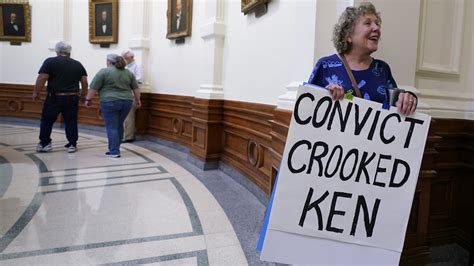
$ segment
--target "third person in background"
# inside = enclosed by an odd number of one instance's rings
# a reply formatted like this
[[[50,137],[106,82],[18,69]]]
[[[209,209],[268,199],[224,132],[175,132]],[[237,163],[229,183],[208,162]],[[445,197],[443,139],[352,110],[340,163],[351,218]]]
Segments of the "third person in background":
[[[136,104],[135,101],[124,122],[124,132],[122,142],[133,142],[135,139],[135,130],[136,132],[135,122]],[[133,73],[140,88],[143,81],[143,69],[137,63],[134,58],[134,53],[129,50],[122,52],[122,56],[127,64],[126,69]]]

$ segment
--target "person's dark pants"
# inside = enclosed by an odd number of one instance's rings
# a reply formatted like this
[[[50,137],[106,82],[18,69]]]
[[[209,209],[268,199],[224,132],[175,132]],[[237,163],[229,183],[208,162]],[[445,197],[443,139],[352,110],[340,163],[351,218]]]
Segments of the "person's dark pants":
[[[104,119],[107,133],[108,141],[108,148],[111,155],[120,155],[120,146],[123,136],[123,125],[124,121],[128,114],[132,106],[132,100],[114,100],[116,101],[104,102],[100,102],[101,111]]]
[[[51,142],[51,136],[52,128],[59,114],[61,113],[64,120],[66,137],[70,145],[76,146],[78,138],[78,130],[77,123],[79,99],[79,95],[69,95],[65,96],[55,95],[48,95],[44,103],[42,112],[39,137],[41,146],[45,146]]]

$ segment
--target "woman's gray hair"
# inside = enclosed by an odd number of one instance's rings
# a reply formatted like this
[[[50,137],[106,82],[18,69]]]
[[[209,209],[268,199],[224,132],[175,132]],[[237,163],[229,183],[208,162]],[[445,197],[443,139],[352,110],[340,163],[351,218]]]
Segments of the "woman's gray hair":
[[[122,57],[124,57],[128,55],[129,56],[133,58],[135,54],[130,50],[127,50],[122,52]]]
[[[338,53],[345,53],[351,49],[351,43],[349,43],[347,39],[349,35],[353,32],[358,19],[363,16],[367,14],[374,14],[377,18],[379,22],[379,25],[381,25],[380,13],[376,11],[376,10],[373,4],[369,2],[363,2],[357,7],[347,7],[344,11],[339,18],[338,22],[334,28],[332,40],[335,47]]]
[[[59,54],[63,54],[70,55],[72,47],[68,44],[62,41],[59,41],[55,46],[55,51]]]
[[[122,56],[115,54],[108,54],[107,56],[107,60],[118,69],[124,69],[126,65],[126,63]]]

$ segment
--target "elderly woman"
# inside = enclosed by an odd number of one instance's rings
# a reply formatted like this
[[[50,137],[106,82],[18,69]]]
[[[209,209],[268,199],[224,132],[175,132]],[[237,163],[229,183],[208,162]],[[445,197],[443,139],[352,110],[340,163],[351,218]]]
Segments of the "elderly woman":
[[[91,105],[92,98],[98,91],[100,100],[100,106],[105,123],[108,140],[108,151],[105,155],[108,157],[116,158],[120,157],[120,146],[123,135],[123,123],[132,106],[134,96],[137,107],[141,107],[140,92],[138,85],[133,73],[125,69],[126,63],[124,59],[120,56],[115,54],[109,54],[107,57],[107,68],[103,68],[97,73],[92,82],[85,101],[85,105],[89,108]]]
[[[335,26],[333,34],[333,42],[338,53],[322,58],[316,63],[308,82],[328,89],[333,99],[337,100],[343,98],[345,93],[351,90],[354,92],[360,91],[360,96],[366,99],[386,104],[389,100],[388,93],[388,89],[393,89],[398,87],[392,75],[389,65],[383,61],[371,57],[372,52],[377,51],[379,42],[381,35],[381,19],[379,14],[371,3],[366,2],[360,4],[359,7],[347,7],[340,17],[338,22]],[[406,115],[410,115],[415,112],[417,104],[417,99],[416,95],[410,92],[403,92],[399,94],[396,106],[401,114]]]

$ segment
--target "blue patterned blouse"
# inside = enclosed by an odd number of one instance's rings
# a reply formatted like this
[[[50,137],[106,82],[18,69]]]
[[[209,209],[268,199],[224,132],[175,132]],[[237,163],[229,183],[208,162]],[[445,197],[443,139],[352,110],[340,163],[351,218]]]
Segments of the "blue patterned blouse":
[[[386,88],[397,88],[397,85],[391,73],[389,65],[382,60],[374,59],[368,69],[364,70],[352,70],[353,74],[363,98],[377,102],[384,103],[387,101],[386,92]],[[316,64],[309,79],[308,83],[324,87],[330,84],[337,84],[343,87],[345,92],[352,89],[352,84],[343,64],[341,59],[335,53],[333,55],[321,58]]]

